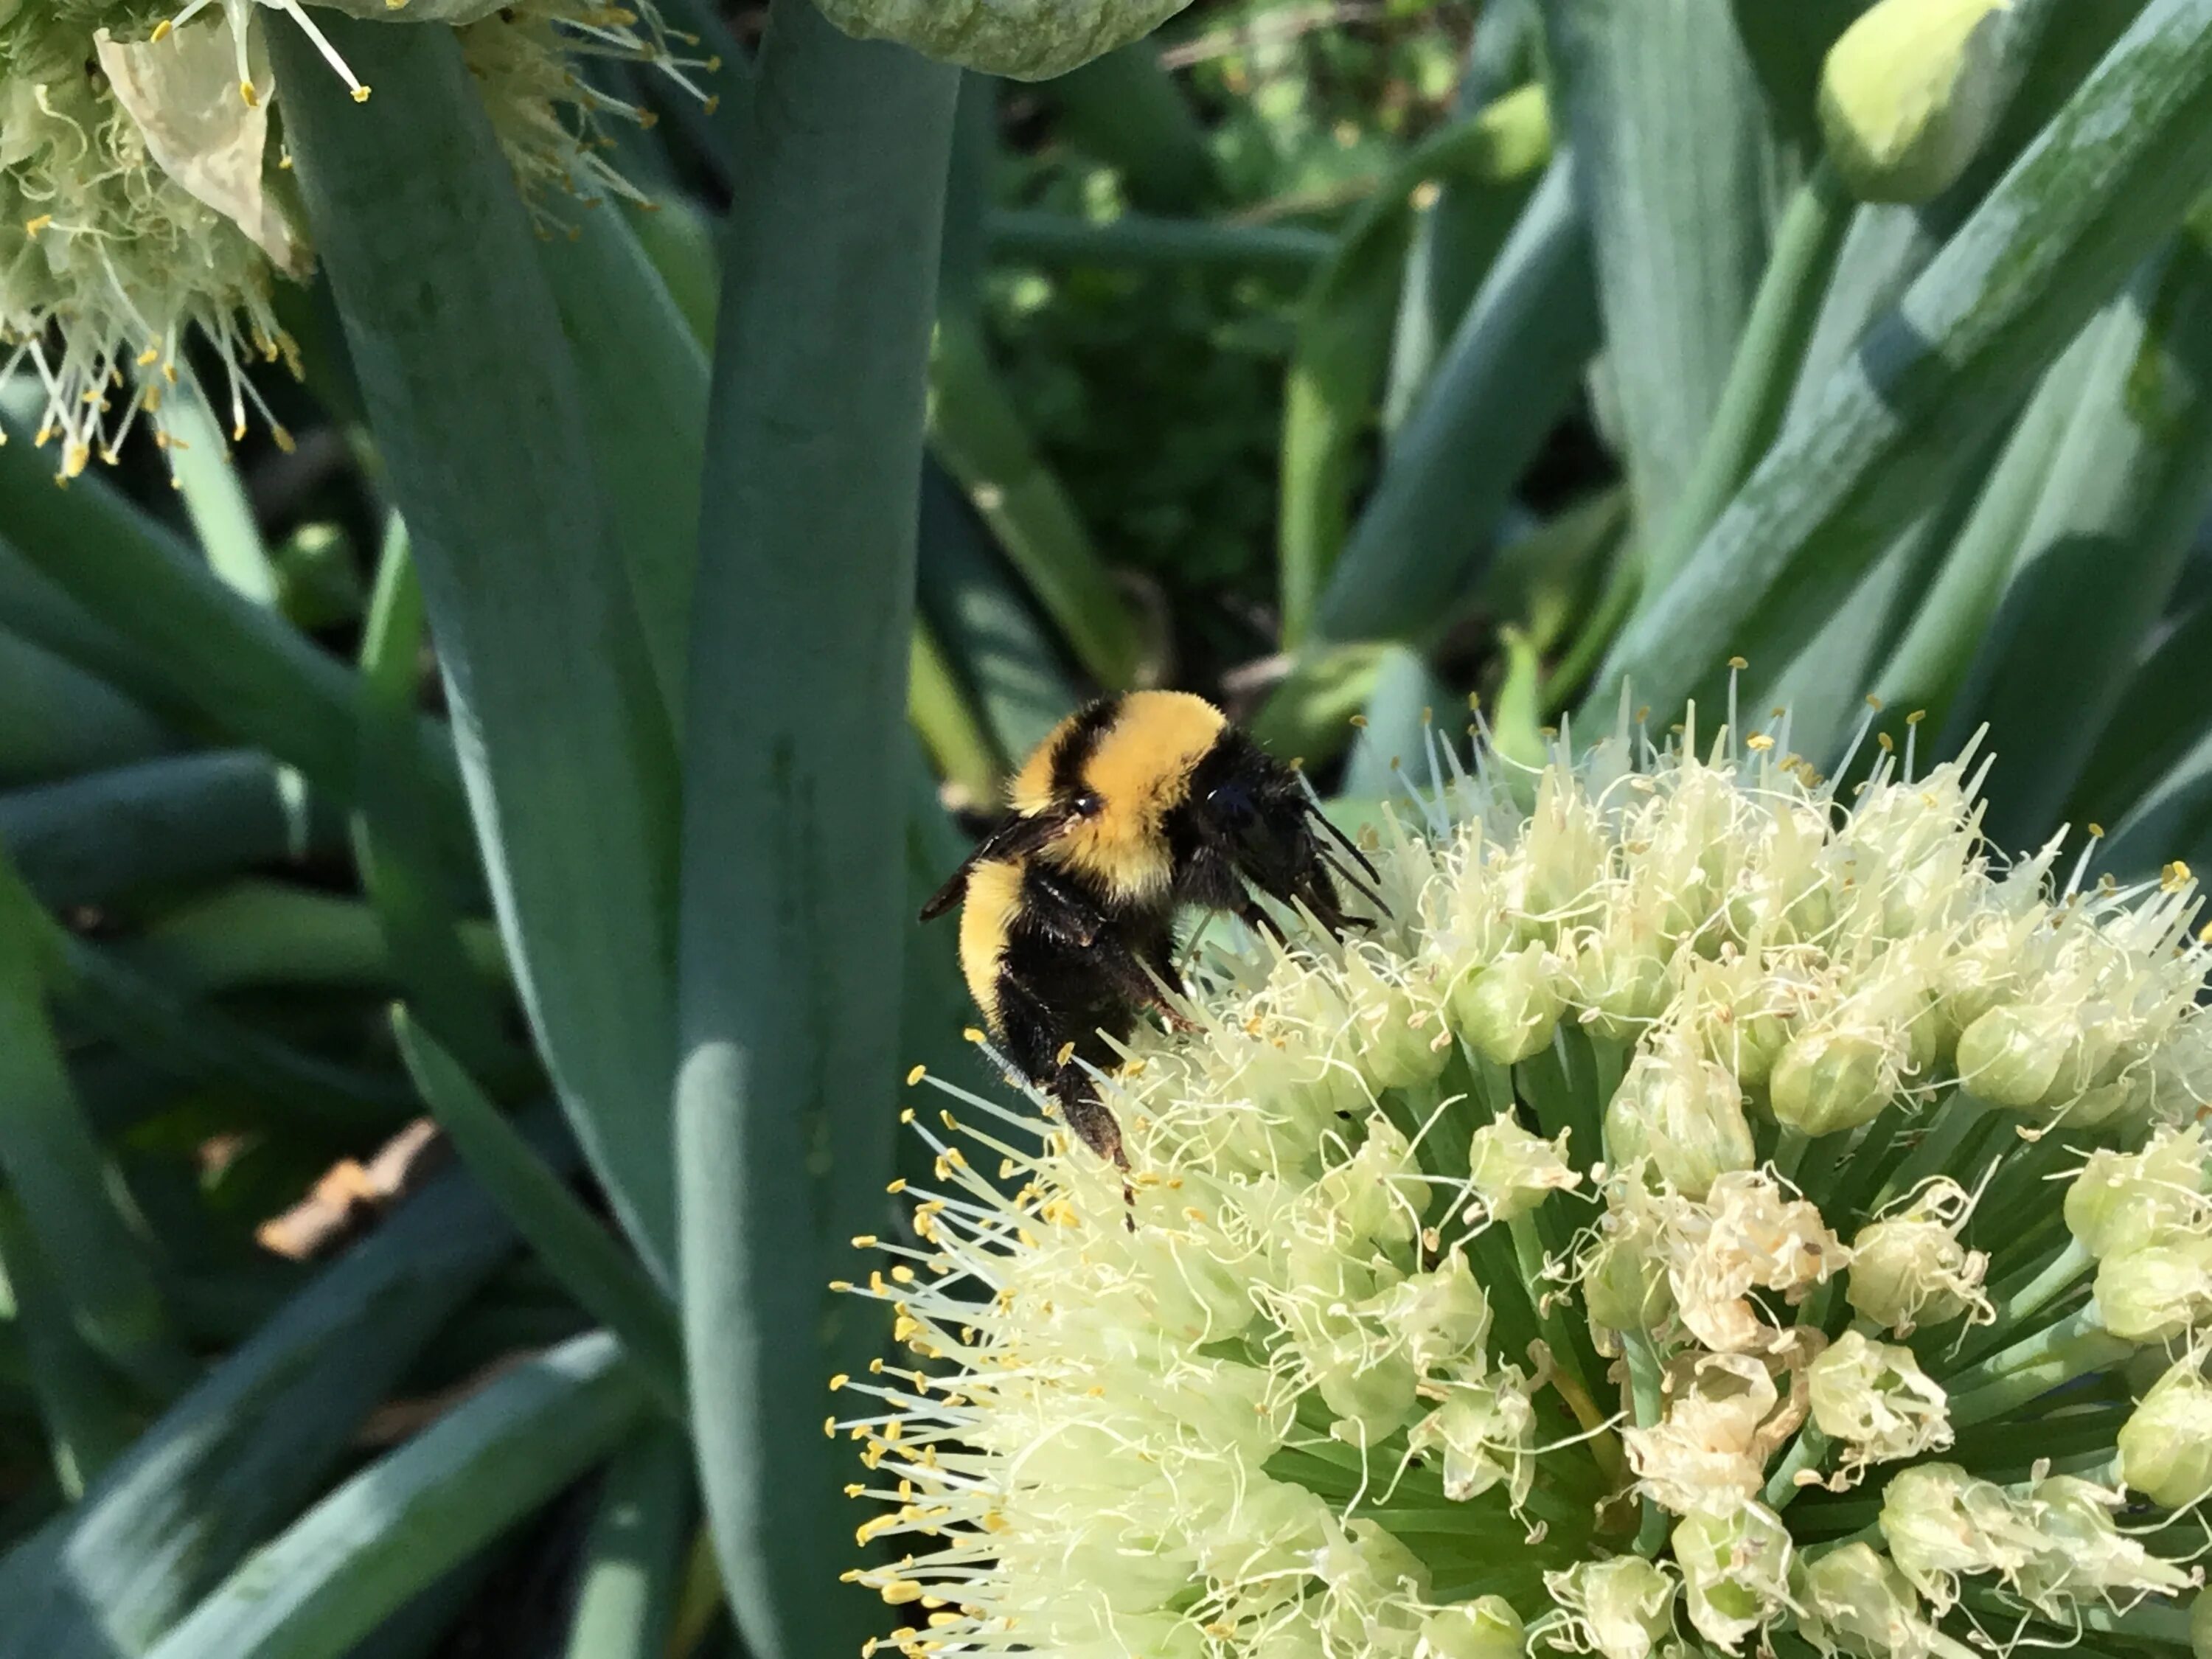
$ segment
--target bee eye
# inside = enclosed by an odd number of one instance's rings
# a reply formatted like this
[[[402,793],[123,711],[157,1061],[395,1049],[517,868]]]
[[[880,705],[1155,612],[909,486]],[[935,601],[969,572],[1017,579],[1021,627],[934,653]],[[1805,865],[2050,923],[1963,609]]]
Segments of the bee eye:
[[[1103,810],[1103,804],[1100,797],[1088,791],[1077,794],[1071,804],[1074,813],[1080,817],[1095,817]]]
[[[1253,805],[1249,793],[1243,784],[1228,783],[1218,786],[1208,792],[1208,805],[1220,817],[1232,821],[1240,821],[1252,815]]]

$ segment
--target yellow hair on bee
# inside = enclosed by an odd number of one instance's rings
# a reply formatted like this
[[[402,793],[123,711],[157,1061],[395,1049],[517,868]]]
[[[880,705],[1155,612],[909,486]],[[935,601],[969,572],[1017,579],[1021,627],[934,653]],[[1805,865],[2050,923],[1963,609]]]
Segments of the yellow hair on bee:
[[[1079,871],[1121,902],[1152,898],[1164,893],[1174,877],[1170,850],[1160,833],[1164,815],[1185,799],[1193,769],[1218,741],[1227,723],[1221,713],[1201,697],[1184,692],[1148,690],[1126,694],[1109,706],[1103,720],[1092,711],[1064,720],[1022,768],[1011,792],[1015,810],[1028,816],[1065,805],[1070,744],[1082,744],[1078,787],[1096,798],[1100,807],[1046,850],[1047,860]]]
[[[1019,865],[999,860],[978,862],[969,872],[960,924],[959,956],[963,975],[977,1006],[995,1030],[1000,1025],[996,982],[1008,935],[1018,909],[1023,877]]]

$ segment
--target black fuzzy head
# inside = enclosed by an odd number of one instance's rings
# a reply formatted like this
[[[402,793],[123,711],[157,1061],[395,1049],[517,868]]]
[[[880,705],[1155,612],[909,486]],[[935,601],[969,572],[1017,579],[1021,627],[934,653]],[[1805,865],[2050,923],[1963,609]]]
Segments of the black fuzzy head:
[[[1246,884],[1285,904],[1302,905],[1334,933],[1364,924],[1346,914],[1338,882],[1366,891],[1346,856],[1372,877],[1372,865],[1325,818],[1297,771],[1272,757],[1244,732],[1227,726],[1191,773],[1188,793],[1165,822],[1176,874],[1175,896],[1181,902],[1243,913],[1247,911]]]

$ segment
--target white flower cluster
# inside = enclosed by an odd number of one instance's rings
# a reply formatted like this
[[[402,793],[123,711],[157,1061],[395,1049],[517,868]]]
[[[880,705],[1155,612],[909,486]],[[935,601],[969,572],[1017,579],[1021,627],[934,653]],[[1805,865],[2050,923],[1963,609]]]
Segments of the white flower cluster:
[[[1963,763],[1915,778],[1888,747],[1849,806],[1767,732],[1660,748],[1626,731],[1533,780],[1462,775],[1443,746],[1414,829],[1392,820],[1369,840],[1387,913],[1348,941],[1307,927],[1195,960],[1184,1030],[1140,1030],[1101,1090],[1122,1121],[1133,1194],[1048,1121],[949,1087],[934,1186],[860,1293],[888,1300],[913,1361],[835,1382],[873,1405],[829,1426],[861,1443],[869,1561],[851,1575],[911,1615],[892,1639],[906,1655],[1491,1659],[1545,1647],[1632,1659],[1797,1636],[1823,1655],[1961,1656],[1962,1632],[2057,1640],[2197,1582],[2160,1532],[2179,1518],[2120,1508],[2128,1487],[2172,1510],[2212,1489],[2212,1392],[2192,1352],[2136,1405],[2115,1352],[2208,1322],[2212,1277],[2151,1256],[2212,1251],[2212,1218],[2191,1121],[2212,1084],[2186,872],[2136,892],[2051,879],[2056,847],[2006,870],[1979,843]],[[2123,1341],[2111,1276],[2127,1261],[2164,1311]],[[2050,1194],[2087,1156],[2062,1219]]]
[[[96,457],[110,460],[142,416],[161,433],[163,401],[193,374],[185,348],[195,331],[221,363],[234,437],[257,410],[286,444],[245,370],[254,361],[297,362],[271,304],[274,281],[304,276],[313,257],[270,123],[282,96],[269,64],[264,30],[291,26],[304,30],[360,100],[369,95],[298,0],[0,0],[0,380],[25,369],[37,377],[46,410],[38,441],[58,441],[61,475],[74,476]],[[690,87],[690,70],[715,66],[684,55],[647,0],[635,10],[592,0],[326,0],[338,10],[398,25],[453,24],[489,113],[527,194],[550,186],[590,200],[611,191],[634,194],[602,155],[604,122],[651,117],[588,86],[577,70],[581,57],[601,55],[653,66]]]

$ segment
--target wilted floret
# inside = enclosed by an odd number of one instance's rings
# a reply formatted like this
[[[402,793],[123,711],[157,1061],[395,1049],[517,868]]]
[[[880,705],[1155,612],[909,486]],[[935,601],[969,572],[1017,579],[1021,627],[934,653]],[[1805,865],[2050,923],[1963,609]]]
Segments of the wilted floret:
[[[1952,1444],[1945,1390],[1923,1371],[1911,1348],[1869,1340],[1858,1331],[1847,1332],[1813,1363],[1808,1372],[1812,1419],[1825,1435],[1847,1445],[1846,1463],[1856,1467],[1947,1449]]]
[[[1851,1267],[1846,1288],[1850,1305],[1863,1316],[1903,1336],[1922,1325],[1938,1325],[1966,1313],[1986,1317],[1990,1304],[1981,1288],[1988,1265],[1985,1255],[1964,1249],[1957,1237],[1972,1208],[1972,1198],[1956,1182],[1939,1177],[1914,1195],[1900,1210],[1862,1229],[1851,1244]]]

